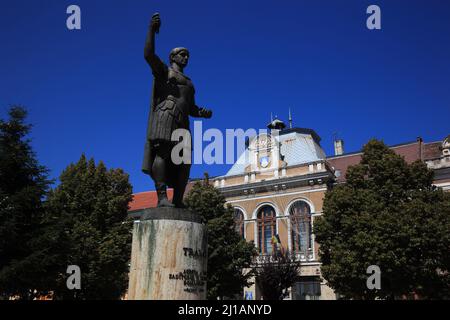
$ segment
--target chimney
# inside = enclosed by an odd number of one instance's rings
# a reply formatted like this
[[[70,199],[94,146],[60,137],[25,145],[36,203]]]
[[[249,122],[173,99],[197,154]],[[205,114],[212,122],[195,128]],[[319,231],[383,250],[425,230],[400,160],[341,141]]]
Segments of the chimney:
[[[423,141],[422,137],[418,136],[420,137],[417,137],[417,141],[419,145],[419,156],[421,161],[423,161],[423,149],[422,147]]]
[[[344,152],[344,141],[341,139],[336,139],[334,142],[335,155],[338,156],[343,154]]]

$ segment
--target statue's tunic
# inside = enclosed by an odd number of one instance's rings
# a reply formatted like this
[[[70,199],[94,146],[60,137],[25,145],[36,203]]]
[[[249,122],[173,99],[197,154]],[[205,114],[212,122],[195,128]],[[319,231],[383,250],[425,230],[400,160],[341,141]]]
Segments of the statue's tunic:
[[[172,131],[181,128],[189,130],[189,115],[195,116],[199,116],[201,111],[195,104],[194,97],[195,91],[191,80],[182,73],[168,67],[158,58],[152,65],[152,72],[154,76],[153,91],[151,106],[148,123],[143,165],[142,169],[144,173],[150,174],[155,151],[155,146],[165,146],[174,144],[171,140]],[[164,158],[170,157],[170,149],[166,148]]]

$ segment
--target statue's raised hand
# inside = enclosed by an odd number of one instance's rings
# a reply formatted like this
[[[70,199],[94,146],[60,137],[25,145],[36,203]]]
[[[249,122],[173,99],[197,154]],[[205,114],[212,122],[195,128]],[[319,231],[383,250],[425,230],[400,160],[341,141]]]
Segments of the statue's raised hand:
[[[212,111],[208,109],[202,108],[201,111],[201,115],[203,118],[207,118],[208,119],[212,117]]]
[[[159,33],[159,29],[161,25],[161,21],[159,13],[154,13],[151,20],[151,26],[150,24],[151,30],[152,32]]]

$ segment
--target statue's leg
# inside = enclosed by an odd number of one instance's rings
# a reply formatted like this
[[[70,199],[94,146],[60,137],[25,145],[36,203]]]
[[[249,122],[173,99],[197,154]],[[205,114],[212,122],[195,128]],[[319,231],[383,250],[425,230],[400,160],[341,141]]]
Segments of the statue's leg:
[[[166,154],[164,146],[158,145],[155,148],[156,155],[153,162],[152,167],[152,177],[154,180],[158,198],[158,207],[173,207],[174,205],[168,200],[167,195],[168,165],[166,157]]]
[[[188,182],[190,171],[191,165],[189,164],[182,164],[178,166],[177,165],[178,173],[174,189],[174,195],[173,202],[176,207],[184,207],[183,200],[184,193]]]

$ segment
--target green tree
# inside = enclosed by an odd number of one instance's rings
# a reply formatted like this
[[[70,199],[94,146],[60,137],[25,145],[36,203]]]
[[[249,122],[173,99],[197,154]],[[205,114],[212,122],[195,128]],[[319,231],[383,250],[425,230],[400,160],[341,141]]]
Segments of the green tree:
[[[7,297],[14,296],[24,299],[30,299],[34,297],[34,279],[33,270],[39,261],[34,258],[33,241],[38,231],[43,214],[42,201],[51,183],[48,177],[48,169],[39,164],[27,137],[31,129],[31,125],[25,122],[27,113],[23,107],[14,106],[9,109],[9,119],[0,121],[0,296]]]
[[[108,170],[101,161],[97,166],[92,158],[88,162],[83,154],[77,163],[69,165],[60,176],[60,183],[56,189],[50,191],[46,205],[45,231],[37,241],[41,247],[45,247],[43,269],[47,272],[42,274],[44,284],[48,291],[53,292],[55,299],[118,299],[125,293],[128,281],[129,261],[131,254],[131,233],[132,223],[127,218],[128,204],[132,197],[132,189],[127,176],[121,169],[112,169]],[[78,265],[81,270],[81,290],[68,290],[66,284],[67,277],[66,270],[69,265]]]
[[[415,293],[424,298],[449,298],[450,234],[450,196],[432,185],[433,173],[425,164],[419,161],[409,164],[380,141],[371,140],[364,147],[360,164],[350,167],[346,176],[346,183],[334,187],[325,197],[322,217],[315,222],[314,230],[320,249],[323,276],[335,290],[346,298],[369,299],[377,298],[392,299]],[[369,276],[366,272],[370,265],[378,265],[381,271],[381,290],[368,290],[366,283]]]
[[[207,176],[204,182],[196,182],[186,197],[185,201],[187,205],[191,210],[200,214],[207,223],[208,233],[207,298],[212,299],[234,298],[235,296],[242,295],[244,287],[251,285],[251,279],[253,275],[252,268],[253,259],[256,254],[255,244],[246,242],[235,230],[234,213],[233,209],[229,206],[225,206],[225,198],[217,189],[210,185]]]
[[[289,289],[299,280],[300,262],[295,256],[296,255],[288,251],[281,250],[277,250],[271,255],[264,257],[260,263],[256,266],[255,271],[257,282],[262,294],[264,300],[282,300],[289,295]]]

